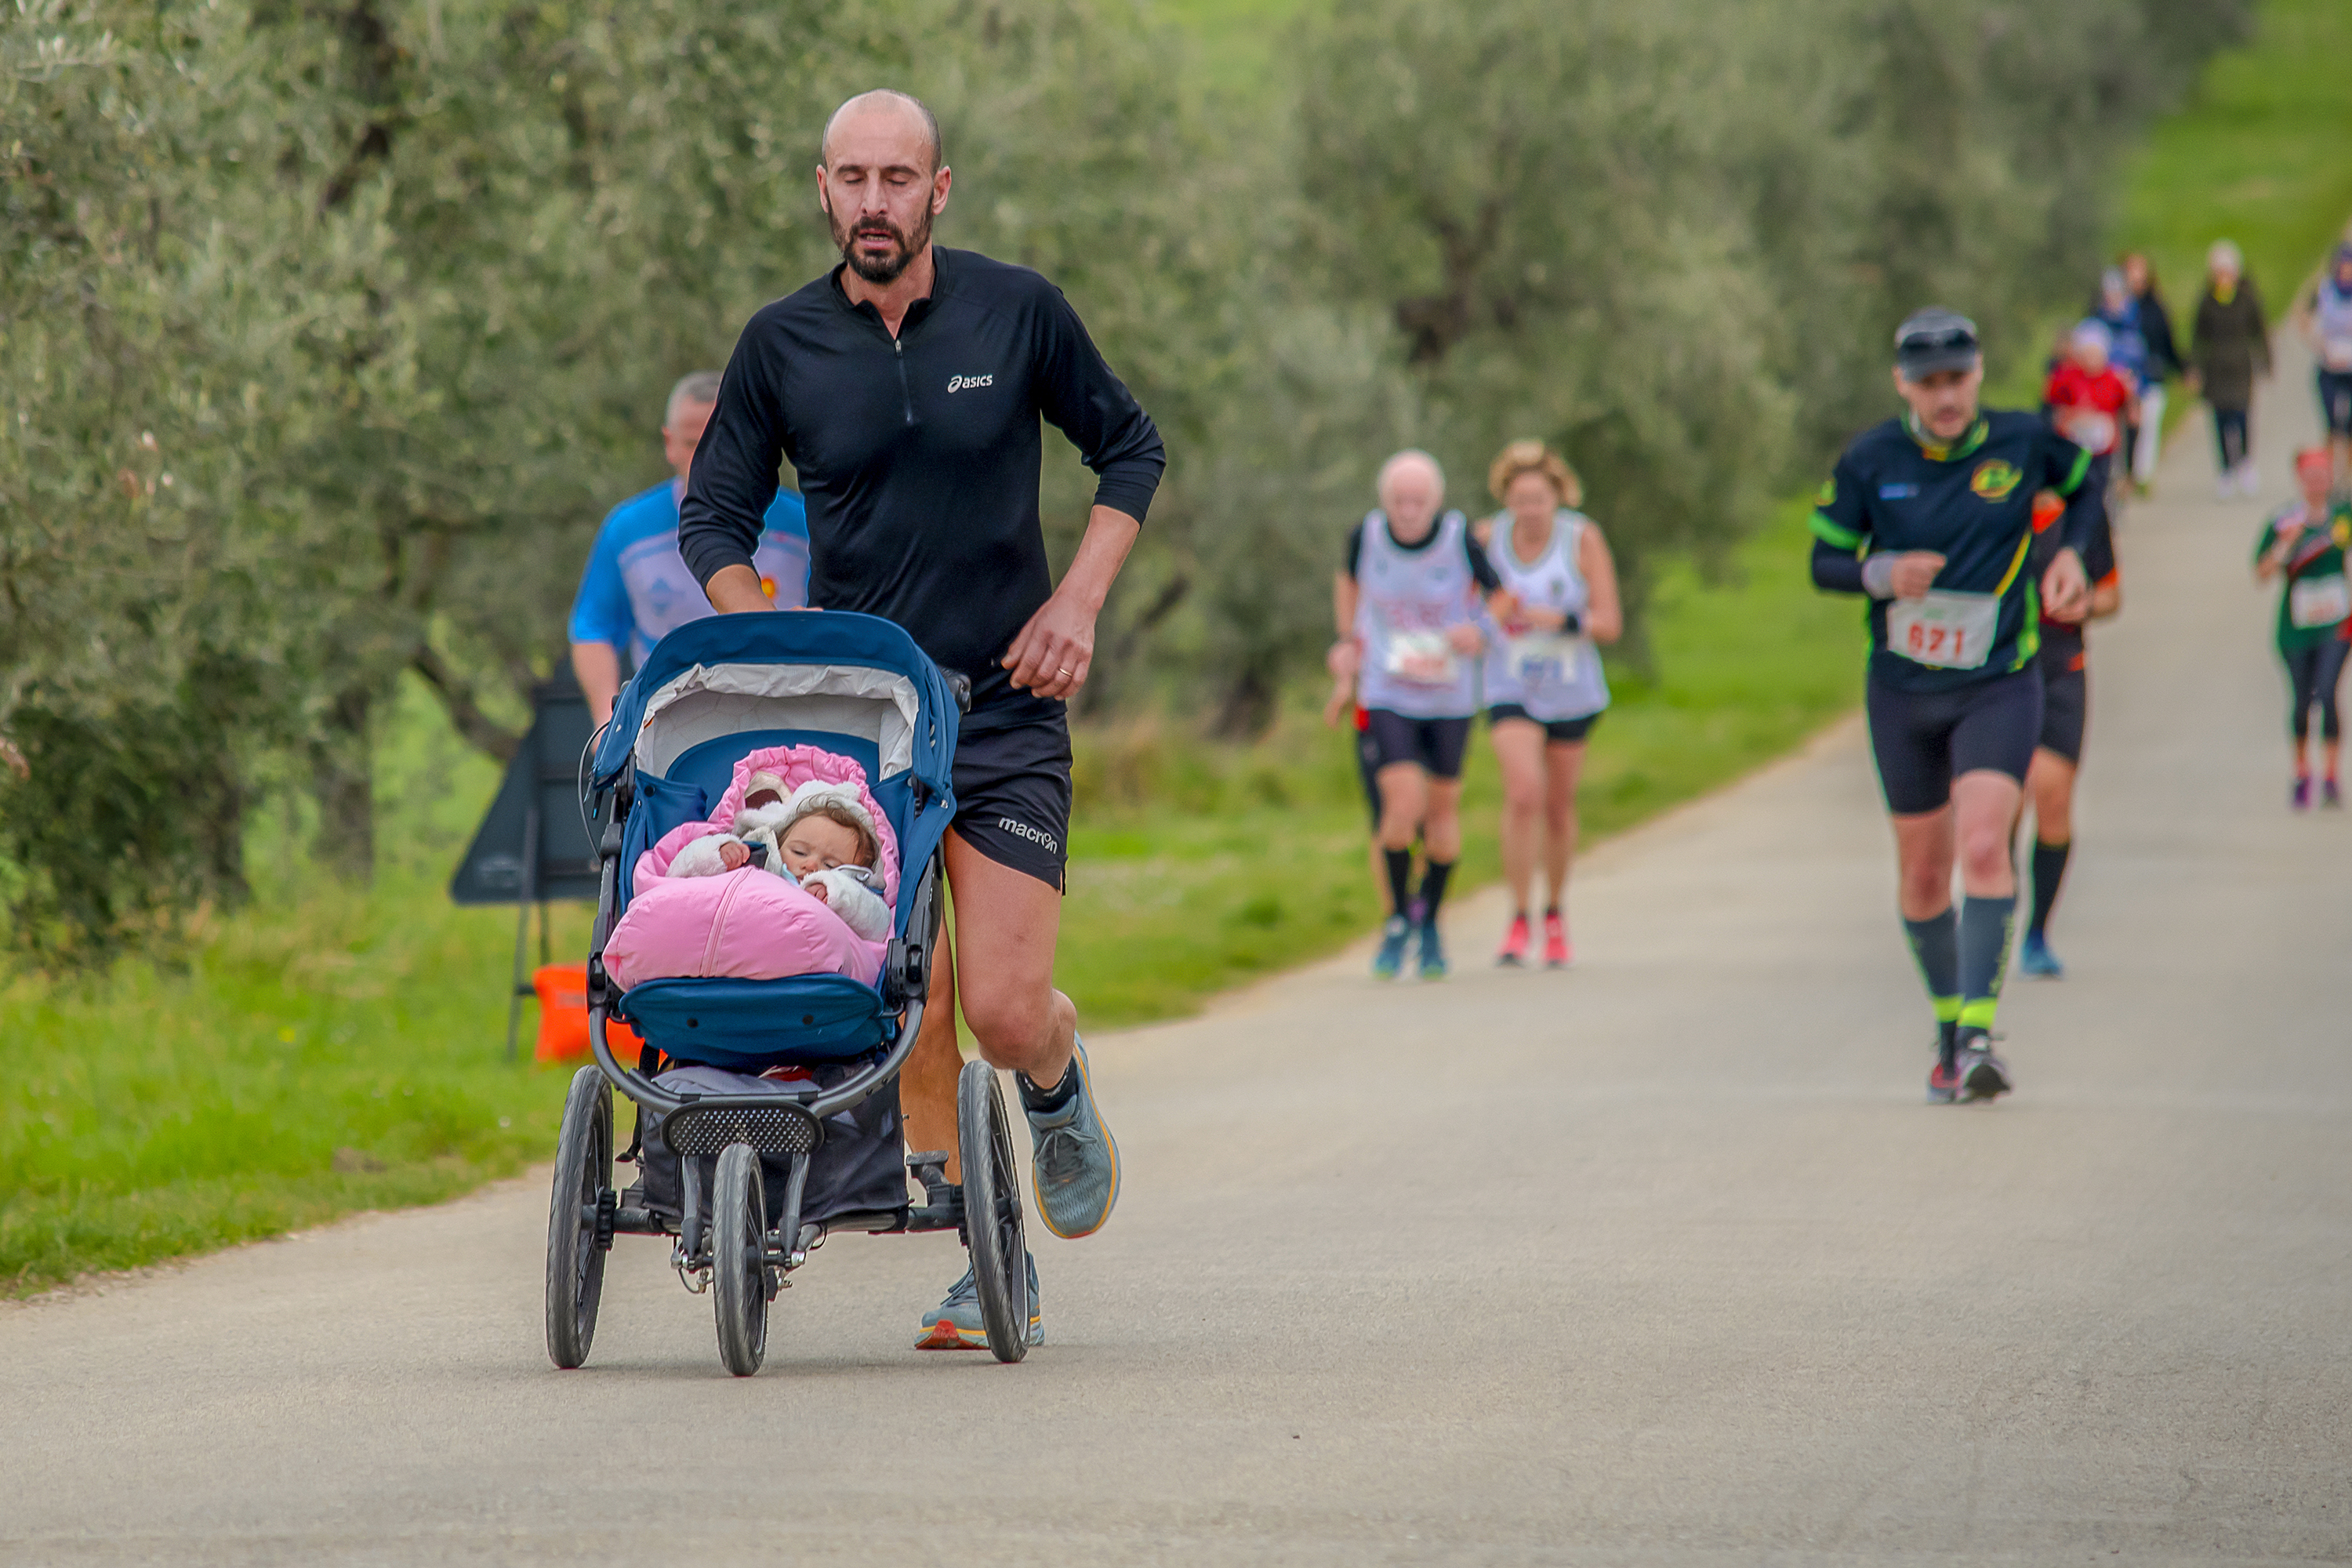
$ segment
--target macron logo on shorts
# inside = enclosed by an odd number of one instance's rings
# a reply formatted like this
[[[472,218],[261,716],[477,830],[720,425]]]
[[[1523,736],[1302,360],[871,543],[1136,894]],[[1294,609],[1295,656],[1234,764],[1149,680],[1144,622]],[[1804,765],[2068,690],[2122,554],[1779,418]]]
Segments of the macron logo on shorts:
[[[951,395],[961,390],[986,387],[992,385],[992,374],[971,376],[958,375],[951,377],[947,384],[947,392]]]
[[[1058,845],[1052,836],[1034,826],[1005,816],[999,816],[996,826],[1001,829],[1039,845],[1051,853],[1059,853]]]

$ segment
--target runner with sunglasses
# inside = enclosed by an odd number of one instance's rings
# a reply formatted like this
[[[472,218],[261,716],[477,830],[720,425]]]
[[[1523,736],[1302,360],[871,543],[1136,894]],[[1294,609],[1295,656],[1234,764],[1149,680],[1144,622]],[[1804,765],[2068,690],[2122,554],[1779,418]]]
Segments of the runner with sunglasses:
[[[1824,590],[1866,595],[1871,647],[1866,700],[1872,744],[1897,845],[1901,914],[1939,1026],[1937,1059],[1927,1084],[1930,1102],[1990,1099],[2013,1088],[2010,1071],[1990,1043],[2014,919],[2017,889],[2010,841],[2042,718],[2042,679],[2035,667],[2041,611],[2079,619],[2089,599],[2083,554],[2104,511],[2087,451],[2051,431],[2035,413],[1979,411],[1982,356],[1974,323],[1947,310],[1917,310],[1897,329],[1894,385],[1907,412],[1858,436],[1839,459],[1813,515],[1812,580]],[[2029,572],[2034,494],[2046,488],[2064,500],[2053,558],[2044,572]],[[1957,861],[1966,897],[1955,910],[1950,889]]]

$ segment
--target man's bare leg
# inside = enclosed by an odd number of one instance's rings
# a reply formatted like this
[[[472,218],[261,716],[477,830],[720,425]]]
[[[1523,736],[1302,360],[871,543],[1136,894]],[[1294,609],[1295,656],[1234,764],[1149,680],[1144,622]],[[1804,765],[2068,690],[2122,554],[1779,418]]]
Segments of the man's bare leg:
[[[989,859],[951,829],[945,840],[946,860],[954,909],[955,982],[962,1012],[984,1058],[996,1067],[1020,1071],[1040,1087],[1057,1083],[1071,1062],[1076,1038],[1076,1010],[1069,999],[1051,985],[1063,897],[1057,889],[1034,877]]]
[[[950,1182],[961,1182],[956,1110],[957,1084],[962,1063],[956,1031],[956,988],[951,931],[942,930],[951,940],[940,944],[935,953],[933,977],[917,1042],[900,1075],[899,1089],[907,1147],[910,1152],[945,1150],[950,1153],[945,1172]]]

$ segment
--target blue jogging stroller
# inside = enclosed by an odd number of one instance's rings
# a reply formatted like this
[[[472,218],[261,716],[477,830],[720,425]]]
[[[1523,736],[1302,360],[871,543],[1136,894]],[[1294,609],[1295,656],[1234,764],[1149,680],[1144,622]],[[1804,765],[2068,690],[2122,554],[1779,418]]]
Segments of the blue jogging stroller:
[[[583,803],[599,843],[602,889],[587,968],[593,1065],[575,1074],[566,1100],[553,1177],[546,1275],[546,1344],[557,1367],[583,1365],[594,1334],[605,1256],[617,1234],[673,1237],[672,1262],[689,1291],[712,1295],[721,1360],[735,1375],[752,1375],[765,1359],[769,1306],[829,1233],[958,1231],[970,1250],[989,1347],[1001,1362],[1024,1357],[1029,1323],[1024,1217],[1008,1119],[996,1075],[983,1061],[966,1064],[958,1086],[961,1184],[945,1180],[945,1152],[904,1154],[896,1080],[919,1033],[940,926],[941,840],[953,812],[950,769],[964,691],[890,621],[850,613],[780,612],[705,617],[665,637],[623,691],[597,745]],[[806,742],[858,761],[899,842],[900,889],[884,968],[873,986],[836,973],[766,980],[656,978],[619,993],[603,966],[604,944],[630,900],[635,859],[673,827],[708,816],[740,759],[759,748]],[[634,1068],[616,1059],[607,1027],[616,1018],[634,1026],[646,1043]],[[630,1147],[615,1153],[613,1089],[635,1107]],[[751,1077],[776,1066],[808,1069],[784,1084]],[[636,1180],[616,1191],[615,1162],[636,1166]],[[926,1191],[922,1205],[908,1202],[908,1169]]]

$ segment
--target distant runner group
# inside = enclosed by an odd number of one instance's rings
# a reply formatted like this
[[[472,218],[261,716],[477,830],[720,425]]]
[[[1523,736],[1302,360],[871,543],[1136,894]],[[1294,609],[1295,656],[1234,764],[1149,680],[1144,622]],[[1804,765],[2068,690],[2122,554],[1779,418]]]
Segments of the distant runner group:
[[[1489,466],[1488,489],[1503,510],[1475,524],[1444,505],[1445,479],[1435,458],[1416,449],[1398,453],[1382,465],[1375,484],[1380,505],[1351,531],[1333,588],[1337,639],[1327,661],[1335,682],[1328,716],[1353,715],[1386,916],[1372,972],[1396,979],[1411,956],[1421,979],[1440,979],[1449,972],[1438,917],[1461,845],[1460,782],[1473,722],[1483,711],[1503,778],[1502,855],[1515,910],[1496,960],[1507,967],[1527,963],[1536,937],[1530,898],[1538,858],[1545,873],[1541,963],[1555,969],[1572,962],[1564,903],[1578,829],[1577,792],[1587,738],[1610,700],[1598,647],[1616,640],[1623,626],[1612,560],[1599,526],[1579,510],[1581,483],[1562,458],[1537,440],[1509,444]],[[1416,837],[1424,857],[1418,893],[1412,879]]]

